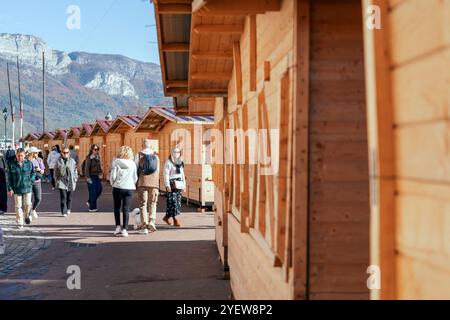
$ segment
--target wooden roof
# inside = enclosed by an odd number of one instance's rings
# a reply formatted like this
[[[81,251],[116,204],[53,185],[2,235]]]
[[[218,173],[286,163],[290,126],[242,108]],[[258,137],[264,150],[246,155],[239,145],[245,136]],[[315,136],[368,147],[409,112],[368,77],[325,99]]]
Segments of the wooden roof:
[[[39,140],[53,140],[57,132],[55,131],[49,131],[44,133],[39,137],[38,141]]]
[[[32,141],[39,140],[40,136],[41,138],[41,133],[30,133],[26,135],[22,140],[23,141]]]
[[[54,135],[53,139],[65,139],[66,135],[71,130],[69,129],[59,129],[55,131],[55,135]]]
[[[140,123],[144,116],[140,115],[122,115],[124,116],[119,116],[114,120],[109,129],[108,132],[118,133],[122,133],[127,131],[131,129],[135,129],[139,123]]]
[[[141,132],[152,131],[159,132],[167,123],[172,122],[179,124],[189,124],[210,125],[214,124],[214,116],[181,116],[177,114],[174,108],[164,107],[150,107],[146,114],[143,117],[141,121],[138,125],[135,130],[137,132]]]
[[[97,120],[92,130],[91,135],[106,135],[109,130],[111,126],[114,122],[114,120]]]
[[[213,96],[223,96],[227,94],[229,81],[233,71],[236,47],[244,30],[245,21],[249,15],[256,19],[255,15],[267,12],[280,10],[282,0],[154,0],[155,15],[163,80],[165,94],[174,97],[175,110],[184,114],[196,115],[200,113],[207,114],[213,114]],[[205,108],[205,97],[201,102],[196,98],[204,96],[209,96],[208,108]],[[202,103],[204,108],[200,111],[196,111],[198,103]]]
[[[90,124],[86,123],[84,123],[83,122],[82,127],[80,134],[80,137],[89,137],[91,134],[94,127],[95,123]]]
[[[72,127],[69,131],[67,137],[69,139],[75,139],[80,137],[80,132],[81,134],[82,127]]]

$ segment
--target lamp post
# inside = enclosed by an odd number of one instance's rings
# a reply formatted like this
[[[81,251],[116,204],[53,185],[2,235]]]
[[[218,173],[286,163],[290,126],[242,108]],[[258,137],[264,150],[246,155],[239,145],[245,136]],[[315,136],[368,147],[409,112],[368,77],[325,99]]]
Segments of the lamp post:
[[[4,142],[4,146],[5,150],[7,148],[6,143],[7,145],[6,139],[7,139],[6,135],[7,137],[7,118],[8,114],[7,114],[8,112],[6,106],[3,110],[3,114],[5,123],[5,131]]]
[[[113,118],[111,114],[110,113],[109,111],[105,117],[105,120],[112,120]]]

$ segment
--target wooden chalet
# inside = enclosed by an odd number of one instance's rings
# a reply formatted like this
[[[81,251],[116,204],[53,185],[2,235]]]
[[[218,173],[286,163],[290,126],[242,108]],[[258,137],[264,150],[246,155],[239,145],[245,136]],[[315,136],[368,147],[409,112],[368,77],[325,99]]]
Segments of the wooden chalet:
[[[212,168],[210,164],[206,163],[206,145],[203,141],[203,136],[205,131],[213,127],[214,121],[212,116],[183,116],[175,114],[174,108],[160,107],[150,107],[139,124],[136,128],[136,132],[154,132],[158,140],[159,154],[162,166],[170,154],[171,148],[176,145],[180,146],[185,164],[185,171],[187,186],[186,192],[183,195],[187,200],[201,206],[212,206],[214,202],[214,186],[212,180]],[[163,172],[160,169],[160,188],[164,190]]]
[[[450,59],[449,15],[450,1],[324,0],[155,0],[154,4],[165,93],[173,97],[177,114],[197,114],[188,101],[214,99],[215,128],[225,134],[227,129],[258,130],[277,129],[278,135],[262,137],[254,149],[248,136],[238,133],[221,145],[211,141],[213,151],[235,160],[243,156],[245,163],[218,163],[214,165],[216,220],[216,240],[224,266],[229,267],[233,296],[238,299],[418,299],[450,297],[450,241],[448,173],[449,155],[447,151]],[[262,155],[270,156],[270,164],[277,163],[278,172],[267,175],[267,164]]]

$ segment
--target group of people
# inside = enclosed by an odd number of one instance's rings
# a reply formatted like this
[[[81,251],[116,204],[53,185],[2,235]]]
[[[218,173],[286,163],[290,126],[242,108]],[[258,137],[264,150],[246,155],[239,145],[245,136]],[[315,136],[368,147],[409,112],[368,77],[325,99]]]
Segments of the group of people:
[[[147,139],[143,143],[142,150],[134,156],[132,149],[127,146],[122,146],[112,164],[109,180],[111,185],[114,204],[115,231],[114,235],[128,236],[128,229],[130,210],[134,193],[137,192],[141,223],[138,228],[139,233],[146,234],[156,230],[156,216],[159,191],[160,159],[151,147],[151,140]],[[19,147],[15,152],[15,158],[10,159],[0,154],[0,214],[7,212],[7,192],[14,198],[17,227],[22,230],[25,224],[31,224],[32,220],[38,218],[37,208],[42,201],[42,183],[45,178],[46,167],[40,151],[37,147],[32,147],[27,150]],[[47,165],[53,190],[58,189],[60,197],[60,208],[62,216],[67,217],[71,212],[72,197],[75,191],[79,177],[78,167],[79,163],[78,156],[73,146],[62,148],[56,145],[47,157]],[[174,226],[181,226],[178,216],[181,208],[181,196],[186,184],[180,148],[175,147],[164,164],[163,173],[165,188],[167,195],[166,216],[162,219],[165,223],[171,225],[171,218]],[[103,192],[102,181],[103,174],[99,146],[93,143],[87,156],[80,165],[81,175],[85,177],[88,188],[88,201],[89,213],[98,211],[97,201]]]

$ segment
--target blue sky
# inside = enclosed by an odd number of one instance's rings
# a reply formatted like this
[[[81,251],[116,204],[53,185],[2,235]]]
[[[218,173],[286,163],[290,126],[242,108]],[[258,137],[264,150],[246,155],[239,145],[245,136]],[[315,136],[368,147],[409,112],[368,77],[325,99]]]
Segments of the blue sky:
[[[121,54],[141,61],[159,63],[159,57],[157,47],[157,40],[153,7],[149,0],[0,0],[0,33],[19,33],[35,35],[46,41],[51,48],[68,52],[81,51],[96,53],[102,53]],[[70,5],[77,5],[80,10],[81,29],[68,30],[66,23],[70,15],[66,11]]]

